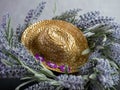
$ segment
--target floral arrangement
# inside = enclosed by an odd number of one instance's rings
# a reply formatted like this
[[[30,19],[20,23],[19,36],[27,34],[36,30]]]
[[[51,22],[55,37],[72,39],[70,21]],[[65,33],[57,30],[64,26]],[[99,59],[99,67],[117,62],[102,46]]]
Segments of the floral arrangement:
[[[45,67],[41,62],[42,57],[41,56],[39,61],[35,58],[40,56],[33,57],[21,42],[20,40],[23,32],[27,27],[36,21],[41,14],[44,9],[46,2],[41,2],[37,7],[36,9],[32,9],[28,11],[27,15],[24,20],[24,23],[17,26],[16,30],[13,30],[12,26],[11,25],[11,19],[9,15],[9,14],[3,16],[3,20],[1,25],[0,28],[0,78],[18,78],[26,81],[20,85],[15,89],[18,90],[23,86],[28,84],[32,82],[36,82],[34,84],[24,89],[27,90],[64,90],[62,89],[74,90],[116,90],[114,86],[118,85],[119,81],[120,59],[120,25],[115,22],[113,18],[105,16],[100,16],[100,12],[96,11],[92,12],[88,12],[82,15],[79,15],[80,9],[75,9],[67,11],[58,16],[53,17],[52,19],[55,20],[62,20],[71,23],[77,27],[82,30],[83,33],[86,37],[87,38],[90,49],[90,53],[88,61],[86,64],[78,68],[79,73],[75,74],[70,74],[68,73],[56,75],[55,73]],[[85,53],[89,52],[88,51],[88,50],[84,52]]]

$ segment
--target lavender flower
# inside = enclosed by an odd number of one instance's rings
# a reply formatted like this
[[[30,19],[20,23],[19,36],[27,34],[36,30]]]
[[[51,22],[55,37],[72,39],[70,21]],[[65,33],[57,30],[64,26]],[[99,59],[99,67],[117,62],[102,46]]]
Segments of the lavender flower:
[[[32,9],[30,10],[29,10],[27,15],[24,20],[26,24],[26,25],[30,25],[29,24],[33,18],[34,12],[34,10]]]
[[[111,66],[108,60],[106,59],[101,59],[97,60],[97,62],[96,68],[99,72],[97,75],[97,77],[100,83],[106,88],[108,88],[113,87],[113,86],[118,84],[119,78],[119,74],[116,68]]]
[[[45,7],[46,2],[43,2],[39,3],[39,4],[35,10],[34,11],[34,15],[33,19],[37,20],[39,16],[40,16],[42,12]]]
[[[3,46],[5,45],[1,43],[0,46],[0,77],[3,78],[19,78],[23,77],[27,74],[27,70],[23,68],[21,67],[23,66],[16,65],[15,59],[14,61],[13,58],[9,57],[6,53],[5,55],[2,50],[4,49],[5,51],[5,49],[9,50],[11,48],[7,48],[8,46],[9,45],[5,46]],[[15,64],[11,66],[6,66],[3,62],[2,64],[2,60],[5,60],[10,63],[11,63]]]
[[[25,69],[22,66],[19,66],[19,65],[6,66],[5,64],[1,62],[1,60],[3,60],[3,59],[11,63],[14,63],[14,60],[12,59],[8,56],[7,55],[3,54],[3,52],[0,50],[0,76],[1,78],[21,78],[21,77],[24,77],[27,74],[27,70]],[[1,48],[0,48],[1,49]]]
[[[20,39],[23,32],[28,26],[34,22],[35,19],[36,21],[41,14],[45,6],[46,2],[42,2],[36,7],[38,8],[29,10],[28,14],[27,15],[24,20],[24,24],[22,25],[19,24],[16,29],[16,35],[19,42],[20,42]]]
[[[32,20],[37,20],[39,16],[40,16],[42,12],[45,7],[46,2],[43,2],[39,3],[39,4],[36,9],[33,9],[29,10],[29,11],[27,15],[27,17],[26,15],[24,22],[25,20],[25,25],[26,27],[34,21]]]
[[[63,20],[74,24],[75,23],[77,19],[74,17],[76,17],[78,13],[81,9],[72,9],[74,10],[70,10],[65,12],[58,16],[53,17],[52,19],[55,20]]]
[[[108,56],[113,60],[120,66],[120,44],[116,43],[113,44],[109,46],[109,50],[106,50],[109,52]]]
[[[113,21],[113,18],[110,17],[109,19],[109,17],[99,16],[100,13],[97,11],[93,12],[89,12],[85,14],[81,15],[80,14],[80,18],[76,24],[76,26],[80,28],[85,29],[92,27],[95,25],[100,24],[105,24],[110,22]]]
[[[9,17],[9,14],[5,14],[7,15],[4,15],[2,19],[3,19],[2,22],[2,24],[0,26],[0,44],[3,45],[4,44],[7,48],[8,43],[7,39],[6,41],[5,33],[8,21]]]
[[[87,21],[93,19],[94,19],[99,16],[100,12],[98,11],[94,11],[96,12],[88,12],[84,14],[79,16],[81,21],[82,20],[83,20]]]
[[[1,25],[4,30],[7,26],[8,19],[10,18],[9,15],[10,14],[7,14],[3,16],[2,20],[2,24]]]
[[[1,66],[0,71],[0,77],[3,78],[21,78],[28,74],[28,71],[21,66],[18,65],[8,66],[5,65],[0,62],[0,68]],[[30,75],[30,74],[29,73],[29,75]]]
[[[82,76],[66,75],[65,73],[65,75],[61,75],[57,77],[58,81],[60,82],[62,86],[70,90],[84,90],[85,81],[84,80],[82,77]]]
[[[24,47],[26,46],[24,46],[20,43],[18,43],[18,45],[15,49],[14,47],[14,51],[13,49],[7,50],[8,51],[18,58],[20,60],[21,60],[27,65],[33,69],[38,70],[38,72],[41,68],[40,67],[40,61],[36,61],[33,55],[31,55],[31,53]]]
[[[56,87],[51,85],[49,82],[45,81],[46,82],[40,82],[31,86],[30,86],[27,88],[23,90],[57,90],[57,88]]]
[[[116,28],[112,33],[111,36],[115,39],[117,39],[115,40],[119,42],[120,40],[120,27],[117,28],[118,27],[114,27]]]
[[[85,75],[90,74],[91,74],[95,71],[93,69],[95,66],[95,62],[92,60],[95,58],[100,58],[102,56],[100,51],[98,50],[93,51],[95,52],[91,52],[91,53],[88,60],[89,60],[86,64],[79,68],[81,69],[79,70],[81,74]]]

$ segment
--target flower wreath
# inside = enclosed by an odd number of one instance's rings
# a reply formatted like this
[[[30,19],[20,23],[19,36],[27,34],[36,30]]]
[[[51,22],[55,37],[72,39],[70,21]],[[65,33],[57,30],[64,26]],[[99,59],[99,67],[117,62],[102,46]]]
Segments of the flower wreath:
[[[41,14],[45,6],[45,2],[41,2],[36,9],[32,9],[30,10],[25,18],[24,23],[23,25],[18,25],[16,30],[13,31],[13,29],[11,26],[11,19],[9,15],[7,15],[3,16],[3,20],[0,29],[0,78],[21,78],[21,80],[27,80],[16,88],[16,90],[18,90],[23,86],[29,83],[36,81],[37,82],[25,89],[26,90],[61,90],[65,89],[72,90],[89,90],[87,89],[94,90],[115,90],[115,85],[118,85],[119,81],[120,58],[120,25],[114,22],[114,19],[110,17],[101,16],[99,12],[98,11],[92,12],[88,12],[82,15],[78,15],[79,9],[70,10],[65,12],[58,16],[53,17],[52,19],[55,20],[62,20],[71,23],[77,27],[82,30],[83,33],[86,37],[87,38],[90,49],[90,55],[87,63],[84,65],[78,68],[78,73],[74,75],[66,73],[57,75],[53,72],[46,68],[40,61],[36,60],[34,56],[32,56],[26,48],[21,44],[20,39],[23,31],[30,25],[36,21]]]

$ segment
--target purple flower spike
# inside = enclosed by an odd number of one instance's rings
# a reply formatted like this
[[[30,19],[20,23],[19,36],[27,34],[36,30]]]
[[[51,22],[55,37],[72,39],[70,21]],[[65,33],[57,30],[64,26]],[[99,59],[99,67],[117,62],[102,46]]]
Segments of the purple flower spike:
[[[40,54],[35,54],[36,59],[41,61],[42,63],[44,60],[44,58],[40,56],[38,55]]]
[[[55,69],[55,68],[59,67],[55,64],[50,62],[45,63],[50,67]]]

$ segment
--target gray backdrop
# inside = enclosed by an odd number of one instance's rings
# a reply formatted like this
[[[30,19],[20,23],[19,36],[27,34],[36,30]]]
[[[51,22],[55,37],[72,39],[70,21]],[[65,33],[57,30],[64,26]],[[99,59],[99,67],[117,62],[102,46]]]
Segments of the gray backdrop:
[[[80,8],[82,9],[81,14],[88,11],[93,11],[98,10],[96,11],[100,10],[103,15],[112,16],[116,18],[116,21],[120,22],[120,10],[119,12],[120,6],[120,0],[0,0],[0,19],[1,21],[1,17],[5,14],[9,12],[12,17],[12,22],[14,27],[15,27],[17,23],[22,23],[25,16],[28,10],[32,8],[36,8],[36,6],[37,6],[39,2],[44,1],[46,1],[47,2],[46,7],[40,18],[41,19],[50,19],[52,16],[60,14],[60,13],[70,9],[76,8]],[[56,12],[54,15],[53,11],[55,6],[55,2],[57,6]]]

